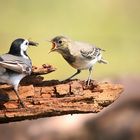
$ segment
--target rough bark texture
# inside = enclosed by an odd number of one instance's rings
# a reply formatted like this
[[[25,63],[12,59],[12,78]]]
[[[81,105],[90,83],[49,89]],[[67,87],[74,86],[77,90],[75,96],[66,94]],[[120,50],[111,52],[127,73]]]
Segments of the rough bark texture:
[[[122,93],[123,89],[122,85],[116,84],[106,83],[108,82],[102,83],[98,83],[94,81],[91,81],[90,87],[86,87],[84,81],[77,80],[73,80],[66,82],[61,82],[57,80],[45,81],[43,81],[43,77],[39,75],[46,74],[55,70],[52,66],[48,65],[43,65],[43,66],[39,68],[37,67],[33,67],[33,72],[31,76],[29,76],[22,80],[21,85],[19,88],[20,95],[21,99],[25,102],[26,108],[21,108],[14,92],[11,86],[5,85],[0,85],[0,123],[4,123],[16,121],[19,121],[27,119],[35,119],[43,117],[47,117],[67,114],[82,113],[96,113],[100,111],[105,107],[109,105],[113,102],[119,97],[120,93]]]

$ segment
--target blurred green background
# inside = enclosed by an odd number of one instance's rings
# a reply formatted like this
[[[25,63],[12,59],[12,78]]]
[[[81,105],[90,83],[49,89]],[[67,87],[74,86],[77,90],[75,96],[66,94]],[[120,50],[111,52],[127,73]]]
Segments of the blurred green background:
[[[96,45],[106,50],[103,57],[109,61],[109,65],[104,65],[96,64],[93,75],[94,78],[113,77],[130,74],[139,74],[140,70],[140,4],[139,0],[82,0],[14,0],[0,0],[0,55],[8,51],[10,45],[13,40],[20,37],[25,38],[30,38],[40,43],[39,48],[29,48],[28,53],[32,59],[34,65],[40,65],[45,63],[49,63],[56,67],[57,71],[53,73],[46,76],[47,79],[61,79],[61,80],[66,78],[75,72],[75,69],[68,65],[65,61],[60,55],[56,53],[48,54],[51,47],[51,44],[44,40],[53,38],[55,35],[67,35],[73,39],[88,42]],[[79,78],[84,79],[87,77],[88,71],[85,71],[76,77]]]

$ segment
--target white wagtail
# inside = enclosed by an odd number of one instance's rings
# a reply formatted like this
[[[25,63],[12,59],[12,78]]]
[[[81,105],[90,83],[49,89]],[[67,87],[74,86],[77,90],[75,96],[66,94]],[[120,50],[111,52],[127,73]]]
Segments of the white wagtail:
[[[31,41],[30,41],[26,39],[19,38],[12,42],[9,52],[0,56],[0,83],[5,83],[9,84],[13,86],[16,94],[19,100],[22,107],[25,107],[23,103],[18,94],[18,87],[21,80],[26,76],[31,74],[32,68],[32,64],[31,60],[27,54],[26,51],[29,45],[33,46],[37,46],[38,44],[38,43]]]
[[[51,41],[53,46],[50,52],[54,52],[55,51],[61,54],[66,61],[73,67],[78,70],[77,71],[77,72],[71,76],[67,79],[65,80],[68,80],[72,78],[81,72],[81,70],[88,69],[89,69],[89,75],[87,81],[87,86],[89,86],[91,78],[91,74],[93,66],[96,62],[107,64],[107,61],[102,58],[102,56],[101,51],[105,51],[93,45],[91,45],[87,43],[76,41],[74,41],[67,37],[63,36],[55,36]]]

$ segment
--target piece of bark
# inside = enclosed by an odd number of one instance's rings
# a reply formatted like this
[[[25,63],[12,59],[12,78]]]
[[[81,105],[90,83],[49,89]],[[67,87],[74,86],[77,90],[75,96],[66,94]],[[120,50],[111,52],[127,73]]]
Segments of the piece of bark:
[[[8,96],[9,94],[9,101],[3,104],[5,108],[0,110],[0,123],[4,123],[16,121],[19,121],[27,119],[35,119],[43,117],[47,117],[67,114],[82,113],[96,113],[100,111],[105,107],[109,105],[117,99],[122,91],[123,91],[123,87],[122,86],[118,84],[104,83],[96,83],[96,85],[94,85],[94,81],[92,81],[92,87],[89,88],[91,89],[85,88],[84,82],[82,82],[78,80],[74,80],[64,83],[62,83],[58,81],[43,81],[36,86],[30,85],[23,86],[19,88],[20,96],[24,102],[26,106],[26,108],[19,108],[19,102],[18,102],[14,92],[11,87],[3,85],[0,86],[0,90],[1,88]]]
[[[18,102],[12,89],[11,90],[7,89],[7,94],[11,96],[8,97],[10,98],[8,102],[4,103],[5,109],[1,110],[0,111],[0,123],[5,123],[14,121],[18,121],[28,119],[34,119],[44,117],[45,117],[68,114],[81,113],[96,113],[100,111],[106,106],[107,106],[113,102],[118,98],[120,94],[123,90],[122,86],[118,84],[102,83],[98,83],[98,90],[97,88],[95,92],[91,89],[88,89],[84,90],[83,87],[77,89],[76,94],[70,92],[73,91],[70,86],[72,82],[79,84],[80,82],[81,81],[71,81],[69,82],[61,85],[61,83],[57,84],[57,88],[56,89],[56,85],[48,86],[41,86],[41,84],[36,87],[31,86],[33,85],[26,86],[19,88],[20,92],[20,96],[24,102],[27,108],[19,108],[19,102]],[[69,93],[67,94],[63,94],[63,96],[58,92],[62,92],[64,90]],[[78,90],[83,92],[79,94],[77,94]],[[59,88],[60,85],[61,91]],[[26,90],[26,95],[25,92],[25,88]]]
[[[42,82],[44,79],[45,78],[40,75],[43,75],[48,74],[55,71],[57,69],[55,68],[51,65],[47,64],[43,64],[43,65],[39,67],[33,66],[32,68],[32,72],[30,76],[26,76],[25,79],[24,77],[20,83],[22,85],[26,85],[33,84],[33,85],[37,84],[42,83]]]
[[[56,70],[57,69],[52,66],[53,65],[46,64],[44,64],[40,67],[33,66],[32,69],[32,74],[30,75],[42,75],[47,74]]]

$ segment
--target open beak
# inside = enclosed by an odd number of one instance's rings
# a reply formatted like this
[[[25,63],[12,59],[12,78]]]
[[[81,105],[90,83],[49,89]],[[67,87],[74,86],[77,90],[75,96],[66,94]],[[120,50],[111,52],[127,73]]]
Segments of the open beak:
[[[34,46],[38,46],[39,44],[39,43],[31,41],[29,41],[29,45]]]
[[[56,50],[57,48],[57,46],[55,42],[51,41],[48,41],[52,43],[52,47],[50,51],[48,52],[50,53]]]

